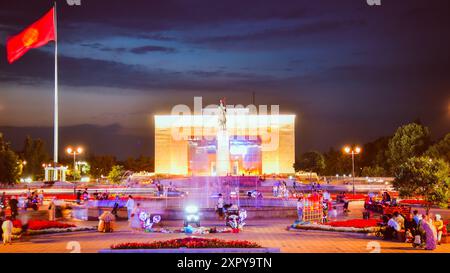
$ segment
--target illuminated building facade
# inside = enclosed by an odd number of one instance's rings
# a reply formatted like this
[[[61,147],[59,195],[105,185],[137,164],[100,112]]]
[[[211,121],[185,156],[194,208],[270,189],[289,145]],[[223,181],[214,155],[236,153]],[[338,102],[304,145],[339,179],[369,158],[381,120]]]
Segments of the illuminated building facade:
[[[233,111],[227,110],[225,135],[218,127],[218,116],[213,114],[207,115],[155,115],[155,173],[160,174],[206,176],[239,175],[286,174],[294,173],[293,165],[295,158],[295,115],[251,115],[241,111]],[[219,169],[227,169],[227,174],[219,173]],[[224,147],[229,150],[225,153],[220,151]],[[224,163],[219,160],[224,158],[228,161]]]

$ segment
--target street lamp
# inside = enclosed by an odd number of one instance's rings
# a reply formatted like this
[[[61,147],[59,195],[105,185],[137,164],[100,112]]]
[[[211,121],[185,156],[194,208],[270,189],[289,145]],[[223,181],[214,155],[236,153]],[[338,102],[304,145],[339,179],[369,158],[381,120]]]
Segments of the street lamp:
[[[74,165],[74,172],[77,169],[76,164],[76,155],[78,155],[82,153],[83,152],[83,148],[82,147],[78,147],[75,149],[71,148],[73,147],[68,147],[66,150],[67,153],[71,155],[73,155]]]
[[[355,171],[354,160],[354,156],[361,153],[362,149],[358,146],[352,147],[348,146],[344,146],[344,151],[346,154],[350,154],[352,157],[352,177],[353,191],[353,195],[355,195]]]

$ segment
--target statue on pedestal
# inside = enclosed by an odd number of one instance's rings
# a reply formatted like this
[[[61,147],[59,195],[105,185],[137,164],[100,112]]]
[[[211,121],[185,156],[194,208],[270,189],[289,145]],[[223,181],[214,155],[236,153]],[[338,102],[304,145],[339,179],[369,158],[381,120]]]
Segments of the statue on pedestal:
[[[220,102],[220,104],[218,108],[219,112],[218,113],[218,118],[219,130],[224,131],[226,131],[226,121],[227,123],[226,114],[226,107],[224,103],[224,99],[221,99]]]

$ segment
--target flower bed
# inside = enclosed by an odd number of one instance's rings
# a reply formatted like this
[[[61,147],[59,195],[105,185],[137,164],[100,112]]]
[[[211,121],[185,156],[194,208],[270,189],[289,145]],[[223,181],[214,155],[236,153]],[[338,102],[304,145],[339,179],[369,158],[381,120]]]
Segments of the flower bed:
[[[146,242],[142,243],[138,242],[121,243],[113,245],[109,248],[114,249],[164,249],[171,248],[169,249],[178,248],[261,248],[261,246],[253,242],[245,241],[228,241],[217,239],[197,238],[187,237],[189,238],[167,240],[163,241]]]
[[[82,231],[97,230],[97,227],[70,227],[68,228],[53,228],[38,230],[29,230],[27,231],[27,235],[36,235],[43,234],[60,233],[71,232]]]
[[[34,230],[55,229],[64,229],[76,227],[77,226],[73,224],[69,224],[56,221],[36,220],[30,220],[28,223],[28,229],[30,230]],[[16,220],[14,221],[13,222],[13,226],[16,228],[22,228],[22,224],[20,220]]]
[[[348,199],[346,200],[352,201],[365,200],[367,198],[367,194],[347,194],[344,196]],[[337,194],[331,194],[331,198],[334,200],[336,200]]]
[[[350,219],[352,220],[340,221],[330,222],[325,225],[328,225],[334,227],[348,227],[361,228],[376,227],[378,222],[380,222],[379,220],[375,219]]]
[[[380,228],[376,225],[379,221],[375,219],[351,219],[353,220],[340,221],[332,222],[325,224],[301,223],[297,222],[292,225],[289,229],[316,230],[328,231],[341,232],[367,233],[374,233]]]

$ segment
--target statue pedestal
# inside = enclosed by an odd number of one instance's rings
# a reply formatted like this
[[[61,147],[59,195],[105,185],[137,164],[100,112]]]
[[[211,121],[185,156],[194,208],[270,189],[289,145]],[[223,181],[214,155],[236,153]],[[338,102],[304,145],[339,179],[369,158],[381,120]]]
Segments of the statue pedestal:
[[[227,131],[225,130],[219,130],[217,133],[217,139],[216,137],[217,142],[216,161],[216,175],[219,176],[225,176],[230,173],[230,163],[229,142],[229,136]]]

